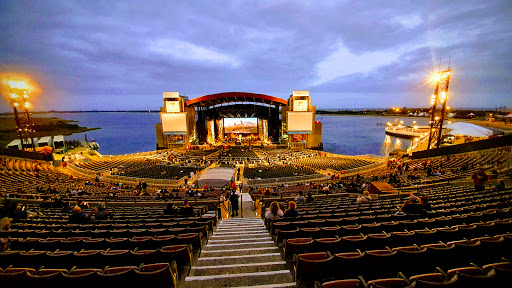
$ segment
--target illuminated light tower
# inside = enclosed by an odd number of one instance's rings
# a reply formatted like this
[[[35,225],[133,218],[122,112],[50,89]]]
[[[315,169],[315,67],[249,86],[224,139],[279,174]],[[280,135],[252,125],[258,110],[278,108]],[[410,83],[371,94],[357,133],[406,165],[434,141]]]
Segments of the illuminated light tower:
[[[428,143],[428,149],[440,148],[441,141],[442,131],[445,113],[447,109],[446,103],[449,97],[448,91],[451,74],[451,69],[450,69],[441,72],[434,75],[434,80],[436,83],[436,87],[434,93],[431,97],[431,103],[432,107],[431,112],[430,129]]]
[[[15,118],[16,126],[17,131],[20,138],[22,150],[24,150],[24,142],[25,138],[28,142],[28,134],[30,137],[34,153],[35,151],[35,144],[33,136],[34,130],[34,126],[31,122],[28,110],[31,107],[29,101],[29,96],[27,91],[29,87],[25,81],[15,80],[8,80],[7,83],[9,87],[9,95],[10,93],[9,101],[13,108]],[[25,125],[23,125],[18,114],[18,107],[23,107],[26,117]]]

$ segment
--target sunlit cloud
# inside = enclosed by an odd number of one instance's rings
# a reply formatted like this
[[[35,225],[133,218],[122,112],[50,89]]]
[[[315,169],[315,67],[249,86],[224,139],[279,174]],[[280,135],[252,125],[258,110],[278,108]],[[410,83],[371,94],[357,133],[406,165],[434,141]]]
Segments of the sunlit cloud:
[[[212,49],[204,47],[188,42],[176,39],[160,39],[151,42],[149,48],[152,51],[163,56],[169,56],[175,59],[187,61],[193,61],[199,64],[210,65],[227,65],[232,67],[236,67],[240,66],[240,62],[232,56],[218,52]]]
[[[358,73],[368,73],[379,67],[389,64],[396,60],[400,54],[395,52],[382,51],[368,52],[359,54],[355,54],[348,50],[342,43],[338,43],[336,51],[328,56],[316,65],[316,78],[312,81],[311,85],[315,86],[329,82],[340,77]]]

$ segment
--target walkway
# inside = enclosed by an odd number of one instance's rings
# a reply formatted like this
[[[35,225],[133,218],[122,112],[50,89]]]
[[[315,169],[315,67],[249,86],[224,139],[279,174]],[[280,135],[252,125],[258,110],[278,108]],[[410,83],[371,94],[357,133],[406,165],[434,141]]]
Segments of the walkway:
[[[265,228],[262,219],[254,217],[248,218],[233,218],[224,220],[218,225],[196,263],[192,267],[189,275],[185,280],[185,287],[195,288],[206,287],[251,287],[255,288],[286,287],[296,287],[292,276],[280,254],[278,248]],[[251,206],[246,207],[249,201],[243,201],[244,213],[253,212]]]

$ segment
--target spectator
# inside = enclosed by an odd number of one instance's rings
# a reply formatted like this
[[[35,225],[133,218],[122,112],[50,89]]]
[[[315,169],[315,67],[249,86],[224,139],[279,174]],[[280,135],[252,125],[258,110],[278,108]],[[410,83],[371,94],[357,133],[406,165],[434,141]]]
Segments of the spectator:
[[[184,205],[181,210],[181,214],[184,216],[194,216],[194,212],[193,207],[190,206],[189,203],[188,199],[185,199],[184,201]]]
[[[109,211],[106,208],[104,204],[100,204],[97,209],[98,212],[97,213],[95,217],[96,220],[104,220],[111,219],[113,218],[113,214]]]
[[[231,203],[232,209],[232,213],[231,217],[239,216],[238,215],[239,204],[238,201],[238,195],[233,191],[229,198],[229,199]]]
[[[295,202],[299,204],[304,204],[305,202],[305,197],[303,196],[303,192],[301,191],[299,191],[298,195],[295,199]]]
[[[474,180],[474,185],[475,191],[483,191],[485,188],[485,183],[488,179],[488,177],[486,173],[485,173],[483,169],[479,169],[479,171],[472,175],[472,179]]]
[[[290,201],[288,207],[288,208],[285,212],[283,216],[284,217],[298,217],[299,215],[298,211],[296,209],[297,206],[295,202],[294,201]]]
[[[93,219],[92,216],[96,215],[97,210],[96,208],[92,210],[89,214],[86,215],[78,205],[73,208],[72,213],[69,217],[69,222],[75,224],[82,224],[88,222]]]
[[[11,223],[13,220],[13,218],[12,218],[5,217],[0,220],[0,231],[4,230],[8,230],[10,229]]]
[[[368,191],[364,191],[363,194],[357,197],[356,203],[367,203],[371,201],[371,197],[369,192]]]
[[[429,198],[425,195],[421,196],[420,195],[419,199],[422,206],[423,210],[427,211],[431,211],[432,209],[431,203],[429,202]]]
[[[265,217],[266,219],[273,220],[280,219],[284,214],[282,210],[280,209],[279,204],[275,201],[273,201],[270,206],[268,211],[266,212]]]
[[[424,214],[425,212],[418,197],[414,196],[416,195],[411,195],[402,205],[397,208],[402,212],[406,214]]]
[[[306,200],[307,203],[312,203],[310,202],[314,201],[314,199],[311,192],[308,192],[308,194]]]

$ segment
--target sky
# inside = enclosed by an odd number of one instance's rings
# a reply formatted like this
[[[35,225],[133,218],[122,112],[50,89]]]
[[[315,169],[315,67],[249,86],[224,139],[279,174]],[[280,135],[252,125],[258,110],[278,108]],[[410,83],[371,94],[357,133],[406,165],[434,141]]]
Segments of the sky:
[[[293,90],[309,90],[313,105],[319,109],[352,108],[428,107],[434,88],[429,81],[432,74],[451,65],[452,71],[448,104],[455,108],[493,108],[499,106],[512,106],[512,1],[288,1],[270,0],[248,1],[151,1],[50,1],[1,0],[0,5],[0,73],[17,73],[31,76],[41,87],[41,93],[32,99],[34,110],[155,110],[162,105],[162,91],[177,91],[191,99],[208,94],[234,91],[260,93],[288,99]],[[6,100],[0,102],[0,112],[11,111]]]

